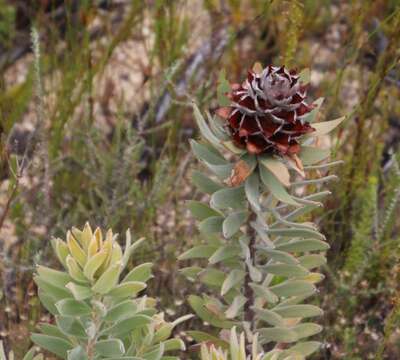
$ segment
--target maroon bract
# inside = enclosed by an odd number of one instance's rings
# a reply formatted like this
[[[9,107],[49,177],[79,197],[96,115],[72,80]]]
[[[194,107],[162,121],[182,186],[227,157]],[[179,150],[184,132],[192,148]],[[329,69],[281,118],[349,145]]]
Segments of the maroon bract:
[[[235,145],[244,148],[250,153],[254,154],[271,153],[282,155],[295,155],[301,150],[297,139],[302,135],[315,131],[305,119],[313,107],[306,103],[306,87],[301,83],[299,74],[294,70],[289,71],[283,67],[269,66],[258,73],[250,70],[247,78],[242,85],[236,84],[231,85],[231,91],[228,95],[231,101],[231,106],[217,109],[217,114],[226,120]]]

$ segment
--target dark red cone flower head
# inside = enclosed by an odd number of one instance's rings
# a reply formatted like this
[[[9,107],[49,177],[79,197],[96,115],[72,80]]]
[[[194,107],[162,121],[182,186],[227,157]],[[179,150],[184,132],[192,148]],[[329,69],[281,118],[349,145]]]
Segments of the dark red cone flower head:
[[[242,85],[236,84],[231,85],[231,91],[228,95],[231,101],[231,106],[217,109],[217,114],[226,120],[235,145],[242,148],[246,148],[249,153],[255,154],[272,153],[280,155],[295,155],[301,150],[298,141],[299,136],[315,131],[305,119],[313,107],[306,103],[306,88],[300,81],[300,75],[294,70],[289,71],[283,67],[269,66],[258,73],[250,70],[247,78]]]

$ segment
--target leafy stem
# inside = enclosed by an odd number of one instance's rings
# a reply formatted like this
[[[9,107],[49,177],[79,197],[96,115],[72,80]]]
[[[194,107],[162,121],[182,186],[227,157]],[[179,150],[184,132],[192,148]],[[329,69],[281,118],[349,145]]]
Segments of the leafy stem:
[[[250,329],[253,330],[255,326],[254,321],[255,321],[254,312],[251,307],[254,306],[255,298],[254,292],[250,284],[252,283],[251,274],[251,270],[249,264],[253,263],[255,256],[256,234],[255,230],[251,225],[254,220],[255,222],[257,215],[252,209],[249,218],[248,216],[247,225],[247,235],[249,239],[248,247],[249,249],[249,257],[246,263],[246,273],[244,281],[244,295],[247,300],[244,306],[244,320],[249,323]]]

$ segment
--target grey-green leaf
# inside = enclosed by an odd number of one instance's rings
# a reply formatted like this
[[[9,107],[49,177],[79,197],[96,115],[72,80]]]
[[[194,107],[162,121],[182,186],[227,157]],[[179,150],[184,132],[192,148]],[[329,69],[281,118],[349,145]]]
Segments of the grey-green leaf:
[[[243,280],[245,276],[245,272],[241,270],[235,269],[233,269],[228,275],[224,281],[222,285],[221,292],[221,296],[224,296],[227,292],[238,284]]]
[[[90,288],[86,287],[88,286],[79,285],[73,282],[71,282],[66,285],[66,286],[71,292],[76,300],[84,300],[88,298],[93,294]]]
[[[275,303],[279,300],[276,294],[264,286],[252,283],[250,285],[251,287],[254,291],[256,295],[257,296],[267,300],[267,302],[274,304]]]
[[[82,316],[91,314],[91,310],[90,306],[85,303],[84,301],[80,301],[73,299],[65,299],[60,301],[55,304],[57,309],[61,315],[66,316]]]
[[[190,144],[193,152],[197,158],[201,161],[203,161],[213,165],[226,165],[228,162],[220,155],[214,151],[210,150],[207,146],[204,145],[199,143],[192,139],[191,141],[190,139]]]
[[[213,133],[210,129],[206,121],[195,103],[193,101],[192,105],[195,119],[201,133],[204,138],[217,148],[222,148],[222,147],[219,140]]]
[[[130,271],[125,277],[122,281],[122,283],[130,281],[136,281],[145,282],[152,278],[152,274],[151,270],[153,265],[152,263],[144,263],[137,266]]]
[[[288,204],[297,206],[299,205],[286,190],[285,188],[269,170],[264,166],[259,167],[260,171],[261,179],[264,184],[274,197],[280,201]]]
[[[145,326],[151,322],[152,318],[148,316],[140,314],[138,314],[130,317],[130,318],[122,320],[118,322],[112,326],[103,330],[101,334],[104,335],[111,335],[117,337],[121,337],[135,329]]]
[[[189,210],[190,210],[192,214],[197,220],[201,221],[213,216],[221,216],[221,213],[211,208],[207,205],[201,202],[192,200],[187,202],[187,206]]]
[[[295,326],[291,328],[297,335],[297,339],[299,339],[315,335],[322,331],[322,326],[312,323],[302,323],[300,324]]]
[[[303,237],[312,238],[320,240],[325,240],[325,236],[317,231],[311,229],[301,228],[284,228],[280,229],[271,229],[267,230],[268,235],[273,235],[287,237]]]
[[[223,234],[225,238],[229,238],[236,234],[239,230],[241,226],[245,223],[248,214],[247,211],[237,211],[239,212],[234,212],[229,215],[228,216],[224,221],[222,226],[223,228]]]
[[[55,354],[63,359],[67,359],[67,352],[73,348],[72,344],[67,341],[66,340],[51,336],[35,333],[34,332],[31,336],[32,341],[37,345]]]
[[[312,165],[320,162],[327,158],[330,154],[330,150],[328,149],[323,149],[315,147],[307,146],[302,146],[300,151],[299,156],[304,166]]]
[[[320,266],[326,264],[326,257],[322,255],[318,254],[309,254],[298,258],[299,261],[302,266],[308,269],[312,269]]]
[[[126,300],[114,306],[110,309],[108,310],[106,315],[104,318],[105,321],[109,321],[116,322],[126,319],[133,315],[137,312],[137,306],[135,302],[131,300]]]
[[[125,349],[124,345],[120,339],[108,339],[106,340],[101,340],[96,342],[95,346],[95,350],[98,355],[107,356],[119,356],[124,354],[125,353]]]
[[[204,220],[199,224],[198,225],[200,231],[205,234],[210,234],[217,233],[222,231],[222,226],[224,219],[223,217],[219,216],[215,217],[211,217]]]
[[[238,209],[243,209],[245,206],[245,194],[243,186],[239,186],[241,187],[226,188],[219,190],[213,194],[210,201],[212,206],[216,208],[223,209],[229,208]]]
[[[292,255],[286,252],[267,248],[260,248],[259,251],[263,253],[266,253],[269,258],[274,260],[278,262],[280,262],[291,265],[295,265],[299,264],[299,261]]]
[[[272,286],[269,289],[276,295],[280,297],[300,296],[307,293],[316,291],[316,287],[309,282],[300,280],[289,280],[280,284]]]
[[[258,331],[261,337],[261,342],[263,343],[267,343],[272,341],[277,342],[288,343],[293,342],[297,340],[297,333],[294,331],[285,327],[274,327],[270,328],[262,328],[258,329]]]
[[[92,288],[92,291],[103,295],[107,293],[114,288],[118,281],[119,276],[120,274],[121,266],[119,263],[108,268],[100,277],[97,281]]]
[[[299,265],[284,264],[280,263],[281,264],[269,264],[264,267],[265,270],[269,273],[280,276],[289,277],[298,277],[305,276],[309,274],[309,271],[305,268]]]
[[[281,306],[273,309],[273,311],[285,318],[295,318],[299,317],[303,318],[319,316],[323,315],[323,311],[318,307],[313,305],[305,304],[298,304],[300,305],[295,305]]]
[[[319,240],[315,239],[305,239],[301,240],[297,240],[286,243],[283,244],[276,247],[276,249],[281,251],[298,252],[315,251],[319,250],[324,251],[329,249],[329,244],[324,241]]]
[[[83,347],[80,345],[69,351],[68,352],[68,360],[88,360],[88,356],[87,356],[86,352]]]
[[[82,324],[80,321],[73,317],[67,316],[57,316],[56,318],[56,322],[57,326],[62,332],[64,334],[68,336],[71,336],[83,339],[88,337]]]
[[[284,321],[282,317],[274,311],[266,309],[262,309],[255,307],[253,309],[259,319],[273,326],[282,326],[284,325]]]
[[[294,351],[304,356],[309,356],[316,351],[321,347],[321,343],[316,341],[310,341],[308,342],[300,342],[287,350],[292,351]]]
[[[234,245],[226,245],[221,247],[220,247],[213,253],[211,257],[209,257],[209,263],[211,264],[215,264],[222,261],[233,258],[234,257],[240,254],[241,250],[240,246]]]
[[[198,171],[193,171],[192,176],[192,181],[197,188],[201,191],[208,194],[212,194],[217,191],[223,188],[223,186],[217,183],[202,173]]]
[[[177,258],[180,260],[185,260],[197,258],[209,258],[218,248],[217,246],[211,245],[200,245],[192,248],[182,254]]]
[[[260,211],[260,200],[259,202],[260,195],[259,180],[259,176],[257,172],[253,172],[246,180],[245,185],[245,192],[247,199],[256,211]]]

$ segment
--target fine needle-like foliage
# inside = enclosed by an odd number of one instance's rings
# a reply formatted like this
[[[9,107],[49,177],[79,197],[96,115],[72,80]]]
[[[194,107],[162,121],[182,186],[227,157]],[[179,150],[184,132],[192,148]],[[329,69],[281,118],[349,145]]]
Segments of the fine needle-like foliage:
[[[309,320],[324,313],[317,306],[306,304],[306,300],[317,293],[316,285],[324,278],[315,269],[326,262],[325,253],[329,246],[315,224],[304,219],[309,212],[322,205],[320,200],[331,193],[320,188],[336,176],[325,173],[328,168],[341,162],[325,162],[331,153],[328,148],[319,146],[321,138],[340,124],[343,118],[325,122],[317,122],[317,114],[322,103],[322,98],[308,105],[305,93],[308,71],[298,74],[283,68],[268,67],[264,70],[257,64],[244,83],[230,85],[221,77],[218,97],[223,107],[216,112],[220,118],[210,116],[205,120],[197,106],[193,105],[195,118],[202,134],[202,142],[191,140],[192,152],[208,169],[207,173],[197,171],[193,172],[193,181],[200,190],[209,195],[209,203],[190,201],[189,209],[199,221],[198,227],[206,241],[181,255],[180,260],[204,259],[200,266],[193,266],[182,269],[182,273],[192,280],[200,281],[213,289],[209,295],[193,295],[189,297],[190,305],[202,320],[219,329],[230,329],[235,326],[245,333],[245,346],[240,351],[250,354],[256,340],[257,354],[263,353],[262,359],[304,359],[319,348],[320,342],[305,340],[323,330],[321,326]],[[225,330],[221,330],[221,340],[207,333],[195,331],[190,333],[198,342],[223,344]],[[219,350],[208,351],[203,347],[203,359],[241,359],[245,356],[231,354],[228,358]]]
[[[55,317],[55,324],[43,323],[39,325],[41,332],[32,334],[32,340],[39,346],[63,359],[73,360],[114,359],[145,359],[149,360],[178,358],[164,355],[169,351],[185,349],[181,338],[169,338],[175,326],[192,315],[184,316],[170,323],[164,320],[163,313],[159,313],[155,307],[156,300],[143,295],[147,280],[151,278],[151,263],[145,263],[137,266],[125,275],[121,276],[131,255],[144,239],[140,239],[132,243],[129,229],[126,233],[126,243],[124,251],[116,240],[117,236],[109,229],[104,238],[100,227],[93,231],[88,223],[82,231],[76,228],[67,232],[66,242],[58,238],[52,241],[55,253],[66,271],[60,271],[39,265],[34,279],[39,289],[39,297],[43,305]]]

